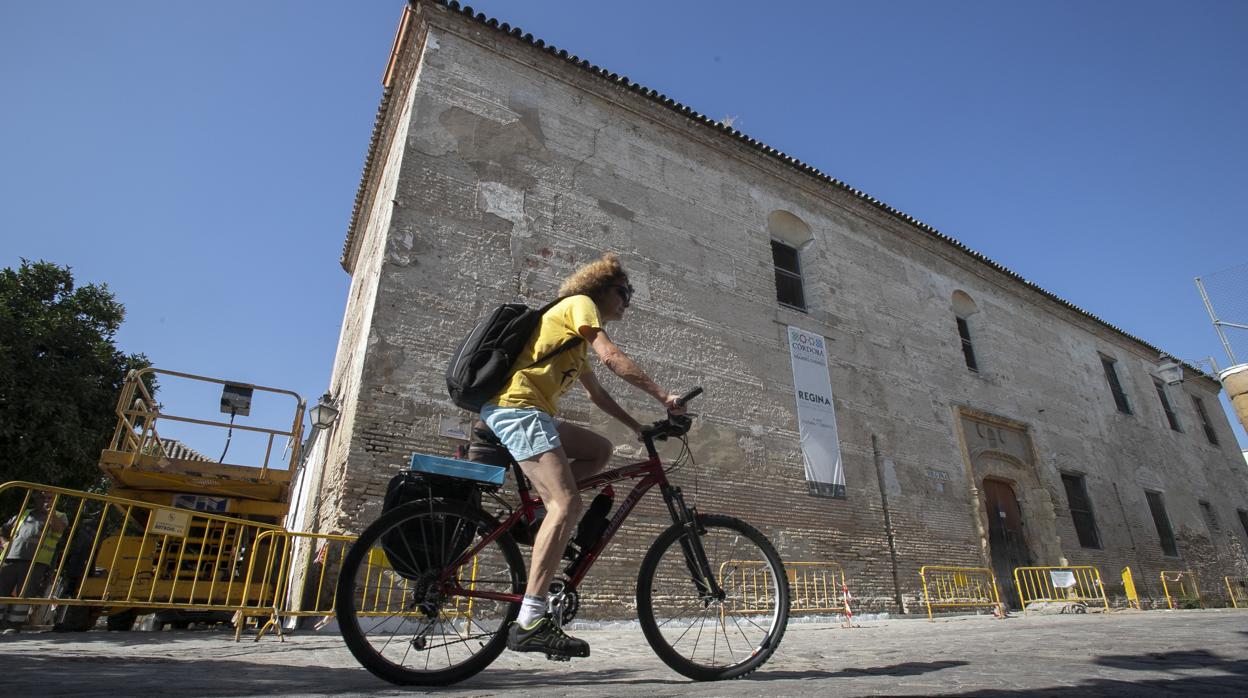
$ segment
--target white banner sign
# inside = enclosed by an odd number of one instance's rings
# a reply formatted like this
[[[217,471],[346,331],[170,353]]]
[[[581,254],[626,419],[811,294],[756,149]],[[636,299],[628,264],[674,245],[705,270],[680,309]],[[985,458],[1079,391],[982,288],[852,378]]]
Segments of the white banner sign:
[[[800,442],[805,464],[805,473],[811,495],[842,498],[847,496],[828,369],[825,338],[789,325],[788,333],[799,425]]]
[[[1061,589],[1068,589],[1076,586],[1076,579],[1073,570],[1050,570],[1051,584],[1056,588]]]

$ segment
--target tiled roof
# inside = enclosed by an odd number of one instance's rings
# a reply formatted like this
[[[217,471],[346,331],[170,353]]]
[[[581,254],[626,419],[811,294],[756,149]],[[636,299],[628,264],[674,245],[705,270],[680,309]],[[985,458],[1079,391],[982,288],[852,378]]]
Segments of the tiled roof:
[[[164,450],[164,455],[170,459],[196,461],[203,462],[212,462],[211,458],[200,453],[189,447],[180,441],[172,439],[162,439],[161,444]]]
[[[381,101],[378,108],[359,187],[355,199],[347,235],[340,260],[340,264],[349,272],[348,258],[354,239],[355,231],[363,213],[364,201],[369,182],[378,157],[384,122],[391,101],[392,93],[391,87],[387,86],[383,89]]]
[[[471,19],[486,27],[542,50],[615,85],[636,93],[701,125],[714,130],[823,183],[851,194],[865,203],[923,231],[1054,301],[1159,354],[1161,350],[1142,339],[1061,298],[933,227],[783,152],[769,146],[721,122],[711,118],[667,96],[556,47],[514,26],[474,11],[471,6],[462,6],[455,0],[408,0],[412,6],[422,2],[440,5]],[[380,132],[390,100],[389,88],[383,94],[374,130],[341,261],[345,269],[348,254],[359,218],[367,185],[378,154]],[[1201,375],[1208,375],[1194,366],[1184,363],[1187,368]]]

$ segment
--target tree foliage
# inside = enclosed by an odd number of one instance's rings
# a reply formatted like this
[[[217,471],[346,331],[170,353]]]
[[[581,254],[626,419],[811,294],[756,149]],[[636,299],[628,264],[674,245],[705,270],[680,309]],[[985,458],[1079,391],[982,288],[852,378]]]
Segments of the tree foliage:
[[[25,480],[78,489],[99,486],[103,476],[97,465],[101,449],[106,447],[116,422],[115,404],[127,371],[150,365],[143,354],[125,354],[116,348],[114,338],[126,312],[105,284],[88,284],[76,288],[71,269],[43,261],[33,263],[23,259],[18,269],[6,268],[0,274],[0,481]]]

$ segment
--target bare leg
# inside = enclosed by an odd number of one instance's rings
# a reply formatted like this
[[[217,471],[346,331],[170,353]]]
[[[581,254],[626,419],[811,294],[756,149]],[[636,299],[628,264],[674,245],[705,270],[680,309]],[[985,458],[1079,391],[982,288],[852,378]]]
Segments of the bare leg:
[[[574,477],[578,482],[602,471],[612,456],[612,444],[604,437],[588,429],[567,423],[560,423],[557,428],[563,448],[569,460]]]
[[[544,598],[548,594],[550,582],[556,572],[564,550],[574,530],[583,507],[567,456],[561,447],[539,455],[536,459],[520,463],[521,467],[541,498],[546,512],[543,522],[535,537],[526,594]]]
[[[541,498],[546,511],[546,516],[535,538],[526,594],[544,597],[548,594],[550,583],[558,569],[563,552],[575,530],[584,506],[576,485],[577,481],[601,471],[611,457],[611,444],[603,437],[587,429],[564,423],[557,426],[563,446],[539,455],[536,459],[522,462],[521,467]]]

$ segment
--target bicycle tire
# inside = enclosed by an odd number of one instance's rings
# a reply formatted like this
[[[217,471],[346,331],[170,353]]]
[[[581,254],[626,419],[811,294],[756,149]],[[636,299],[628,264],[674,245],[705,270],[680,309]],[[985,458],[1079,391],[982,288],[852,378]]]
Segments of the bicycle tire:
[[[499,602],[456,596],[446,599],[458,607],[468,603],[465,623],[463,612],[438,604],[433,616],[412,611],[422,582],[402,576],[384,553],[382,537],[402,526],[439,525],[444,532],[452,524],[457,537],[464,526],[471,526],[473,546],[501,525],[491,515],[472,507],[433,500],[417,500],[386,513],[362,532],[345,557],[335,592],[337,622],[345,644],[362,666],[378,677],[395,684],[441,686],[456,683],[479,673],[497,658],[505,648],[507,629],[519,612],[520,602]],[[524,562],[517,545],[506,531],[473,557],[472,584],[482,583],[477,573],[484,567],[487,575],[498,575],[493,591],[522,594],[527,580]],[[415,622],[428,624],[399,643],[389,657],[386,653],[400,628],[418,614]],[[446,667],[428,668],[435,650],[446,646]],[[458,639],[431,646],[426,634],[439,633],[448,638],[448,626]],[[469,655],[462,661],[454,661],[450,647],[455,644],[457,653],[467,649]],[[384,638],[388,623],[397,626],[379,649],[373,642]],[[479,651],[472,651],[475,629],[482,632]],[[412,667],[405,664],[413,648],[418,652]],[[381,612],[382,584],[390,584]],[[361,623],[361,618],[380,619],[367,628]],[[395,662],[392,655],[405,645],[401,661]],[[396,582],[400,584],[398,606],[393,599]],[[489,618],[482,624],[473,617],[481,618],[486,608]],[[373,590],[373,606],[368,606],[369,592]],[[457,623],[465,626],[466,638],[458,629]],[[465,575],[466,563],[457,574]],[[424,667],[418,666],[423,651]],[[381,629],[375,637],[369,633]]]
[[[683,525],[675,524],[662,533],[651,546],[640,567],[637,587],[638,617],[645,637],[660,659],[676,672],[697,681],[727,680],[745,676],[761,667],[777,650],[786,628],[789,614],[789,585],[781,559],[766,537],[744,521],[723,515],[699,515],[697,521],[708,561],[728,596],[718,602],[709,602],[698,591],[698,585],[691,577],[680,542],[688,531]],[[774,605],[769,617],[748,609],[751,593],[745,586],[732,583],[733,575],[749,569],[754,576],[753,591],[757,591],[758,571],[762,569],[767,602]],[[697,660],[698,647],[711,608],[717,609],[719,621],[709,662]],[[698,604],[703,606],[698,619],[692,621],[675,641],[664,632],[674,635],[683,625],[669,625],[683,615],[660,619],[660,615],[670,614],[663,602],[681,609],[693,606],[691,614],[698,614]],[[720,627],[724,632],[724,649],[734,661],[723,665],[716,664]],[[751,651],[738,662],[729,636],[736,634]],[[662,601],[656,609],[656,580],[663,585]],[[685,640],[696,624],[698,631],[691,648]],[[681,601],[672,602],[668,597],[678,593],[685,594]],[[764,619],[765,625],[748,619],[747,614]],[[725,551],[721,544],[725,538],[733,548]],[[726,620],[730,615],[734,624],[730,628]],[[677,649],[683,643],[686,649]]]

